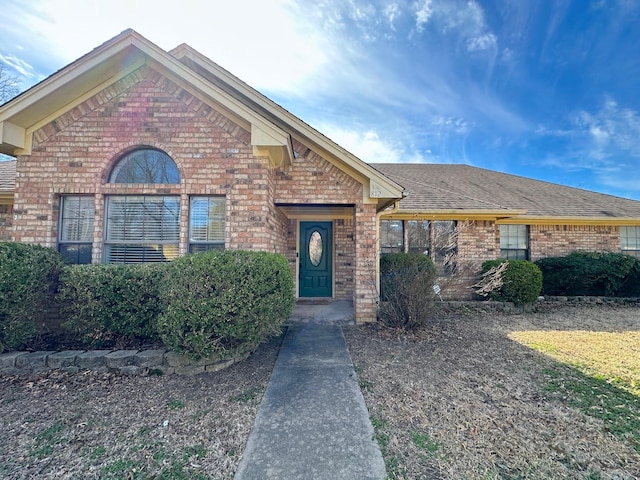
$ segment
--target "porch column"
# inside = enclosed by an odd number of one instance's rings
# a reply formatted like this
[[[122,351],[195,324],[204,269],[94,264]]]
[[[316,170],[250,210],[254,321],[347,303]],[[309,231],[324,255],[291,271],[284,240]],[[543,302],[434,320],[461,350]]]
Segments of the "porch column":
[[[377,303],[376,272],[378,257],[376,249],[376,206],[369,204],[357,204],[355,211],[355,260],[354,283],[354,304],[356,324],[377,321]]]

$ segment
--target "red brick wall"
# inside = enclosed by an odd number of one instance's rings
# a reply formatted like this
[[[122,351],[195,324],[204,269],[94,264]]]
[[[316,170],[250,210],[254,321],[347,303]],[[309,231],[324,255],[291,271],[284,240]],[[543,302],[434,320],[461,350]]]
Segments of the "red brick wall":
[[[612,226],[581,226],[559,225],[531,225],[530,230],[530,250],[531,260],[535,261],[542,258],[563,256],[575,251],[610,252],[620,252],[620,241],[619,228]]]
[[[15,237],[17,241],[55,246],[57,239],[58,206],[62,194],[90,194],[95,196],[96,214],[93,249],[93,262],[101,262],[105,196],[112,194],[168,194],[181,196],[181,230],[180,253],[186,253],[188,246],[188,204],[190,195],[225,195],[227,211],[226,247],[284,253],[294,274],[296,269],[297,223],[288,219],[276,203],[355,205],[362,202],[362,185],[299,142],[293,142],[299,155],[287,168],[271,169],[266,158],[254,156],[249,131],[223,115],[151,68],[143,67],[34,132],[32,154],[18,159],[14,213],[16,217]],[[143,145],[161,149],[173,158],[181,173],[181,185],[145,186],[107,183],[108,176],[116,161],[128,150]],[[354,221],[334,221],[336,298],[353,297],[355,264]]]
[[[12,228],[13,220],[13,206],[11,205],[0,204],[0,241],[12,241]]]
[[[482,262],[486,260],[499,258],[500,254],[498,229],[493,221],[474,221],[470,222],[457,222],[458,234],[458,250],[459,258],[466,262],[470,263],[479,267]]]
[[[339,219],[334,221],[335,267],[335,297],[338,299],[352,299],[354,288],[355,255],[354,232],[354,224],[353,220]]]
[[[563,256],[575,251],[597,251],[620,252],[619,228],[614,226],[583,226],[561,225],[530,225],[529,229],[530,259],[535,261],[541,258]],[[468,222],[459,222],[460,230],[458,247],[461,258],[471,262],[479,264],[488,259],[495,259],[500,257],[500,246],[499,229],[494,222],[485,221]]]
[[[354,304],[359,305],[355,313],[357,323],[371,322],[377,320],[377,302],[378,298],[376,280],[376,267],[378,260],[378,253],[376,247],[376,240],[374,232],[376,231],[376,206],[360,202],[356,205],[355,226],[355,256],[356,260],[354,272]]]

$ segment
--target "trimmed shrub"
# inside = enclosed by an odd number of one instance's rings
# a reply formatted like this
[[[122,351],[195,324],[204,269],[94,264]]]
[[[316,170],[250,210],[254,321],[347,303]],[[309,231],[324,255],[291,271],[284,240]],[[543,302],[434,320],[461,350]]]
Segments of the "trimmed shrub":
[[[169,349],[196,359],[207,357],[225,359],[254,349],[270,335],[280,333],[282,325],[291,314],[294,303],[294,286],[289,264],[283,255],[269,253],[227,250],[198,253],[178,258],[165,265],[165,274],[162,284],[162,295],[167,307],[159,318],[158,327],[162,340]]]
[[[433,288],[437,275],[435,266],[428,256],[416,253],[395,253],[383,255],[380,260],[380,275],[381,301],[378,314],[379,320],[382,324],[393,328],[400,328],[406,330],[415,330],[427,323],[432,312],[435,296]]]
[[[156,321],[163,308],[158,289],[161,275],[161,267],[154,265],[130,265],[93,264],[67,266],[61,277],[61,286],[58,298],[68,319],[63,325],[68,330],[80,337],[89,346],[96,346],[122,338],[145,342],[153,342],[159,339],[156,327]]]
[[[524,260],[489,260],[482,263],[482,273],[486,273],[492,268],[506,262],[509,264],[502,274],[502,284],[500,288],[490,293],[488,297],[492,300],[511,302],[518,306],[529,304],[535,302],[542,290],[543,275],[539,267],[532,262]]]
[[[543,290],[546,295],[589,296],[634,296],[640,294],[640,283],[638,282],[640,266],[637,258],[619,253],[575,252],[563,257],[554,257],[542,259],[536,262],[542,271],[544,278]]]
[[[33,338],[37,330],[37,325],[44,323],[47,312],[53,307],[60,273],[64,265],[64,260],[55,250],[37,245],[29,245],[3,241],[0,245],[0,353],[5,349],[14,349]]]

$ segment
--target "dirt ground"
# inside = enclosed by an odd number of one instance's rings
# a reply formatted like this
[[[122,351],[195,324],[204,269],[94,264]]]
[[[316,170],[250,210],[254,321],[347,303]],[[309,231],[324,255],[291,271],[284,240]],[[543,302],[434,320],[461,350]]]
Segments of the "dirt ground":
[[[601,422],[570,407],[564,399],[544,389],[544,372],[554,361],[508,338],[513,331],[546,330],[640,331],[640,308],[567,307],[543,312],[519,315],[486,312],[444,313],[419,335],[408,335],[371,326],[345,328],[345,334],[391,478],[420,479],[640,479],[640,455],[627,444],[604,430]],[[111,373],[45,373],[16,377],[0,375],[0,479],[76,479],[199,478],[232,479],[278,352],[281,339],[274,339],[246,360],[224,371],[192,377],[167,376],[129,377]]]
[[[586,307],[555,308],[542,312],[521,315],[472,312],[443,315],[420,335],[404,335],[375,327],[347,329],[345,333],[366,401],[383,450],[390,478],[428,479],[640,479],[640,455],[630,446],[606,431],[600,421],[569,407],[566,400],[544,389],[544,372],[555,364],[553,360],[509,339],[510,332],[534,330],[640,331],[640,308]]]

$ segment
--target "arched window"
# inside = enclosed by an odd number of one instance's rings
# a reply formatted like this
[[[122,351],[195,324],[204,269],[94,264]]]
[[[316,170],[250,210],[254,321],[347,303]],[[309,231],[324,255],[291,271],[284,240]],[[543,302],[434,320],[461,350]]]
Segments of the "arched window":
[[[140,263],[169,261],[178,255],[180,221],[180,195],[150,195],[140,193],[121,195],[110,195],[106,197],[104,252],[104,261],[108,263]],[[180,174],[174,161],[164,152],[148,147],[143,147],[125,154],[116,164],[109,177],[109,183],[126,184],[162,184],[175,185],[180,183]]]
[[[109,183],[142,184],[180,184],[180,176],[179,171],[175,163],[168,154],[162,151],[148,147],[144,147],[132,151],[126,154],[117,162],[110,175],[109,179]]]

